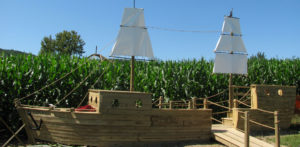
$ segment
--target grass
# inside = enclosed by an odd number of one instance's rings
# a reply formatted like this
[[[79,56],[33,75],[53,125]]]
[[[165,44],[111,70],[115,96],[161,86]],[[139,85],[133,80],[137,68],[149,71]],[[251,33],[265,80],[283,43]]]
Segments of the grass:
[[[292,119],[291,122],[291,126],[289,130],[285,130],[281,132],[280,140],[280,144],[283,145],[290,147],[299,147],[300,145],[300,116],[299,114],[295,114]],[[265,139],[269,142],[275,142],[275,139],[273,135],[268,137]]]

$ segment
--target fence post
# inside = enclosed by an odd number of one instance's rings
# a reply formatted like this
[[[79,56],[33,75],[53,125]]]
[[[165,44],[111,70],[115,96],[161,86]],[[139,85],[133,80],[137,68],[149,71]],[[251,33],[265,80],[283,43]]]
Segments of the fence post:
[[[234,99],[234,104],[233,108],[238,108],[238,104],[237,99]]]
[[[244,114],[244,119],[245,117],[244,122],[244,134],[245,132],[244,136],[245,134],[244,139],[244,145],[245,147],[249,147],[249,126],[250,128],[249,123],[249,115],[248,111],[245,111]]]
[[[163,108],[162,107],[162,101],[163,97],[161,95],[159,98],[159,109]]]
[[[173,105],[173,101],[169,101],[169,109],[172,109]]]
[[[280,132],[278,116],[278,111],[274,111],[274,120],[275,134],[275,147],[280,147]]]
[[[188,109],[192,109],[192,102],[193,101],[189,100],[188,105]]]
[[[193,104],[193,109],[196,109],[197,108],[196,103],[196,98],[194,97],[192,98]]]
[[[204,110],[205,109],[208,109],[208,105],[207,98],[205,98],[203,102],[204,107],[203,105]]]

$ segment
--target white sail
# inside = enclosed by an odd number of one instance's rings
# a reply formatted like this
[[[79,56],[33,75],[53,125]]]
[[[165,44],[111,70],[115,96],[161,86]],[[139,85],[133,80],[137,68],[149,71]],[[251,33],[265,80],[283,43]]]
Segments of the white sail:
[[[222,35],[221,36],[219,39],[215,49],[216,52],[222,51],[235,52],[247,53],[244,43],[241,37],[241,36]]]
[[[245,54],[216,54],[216,56],[214,64],[213,72],[216,73],[225,73],[242,74],[247,74],[247,55]]]
[[[231,17],[232,15],[232,11],[230,15],[231,16],[225,16],[223,24],[222,33],[220,37],[216,46],[215,51],[216,55],[214,64],[213,73],[223,73],[242,74],[247,74],[247,51],[245,47],[244,43],[241,37],[241,32],[240,27],[239,18]]]
[[[231,33],[231,32],[235,34],[241,34],[239,19],[239,18],[225,16],[223,24],[222,32],[225,33]]]
[[[141,56],[150,58],[154,58],[152,47],[149,35],[146,28],[145,27],[144,18],[144,14],[143,9],[133,8],[125,8],[121,24],[121,28],[118,35],[116,42],[113,47],[112,51],[111,56]]]

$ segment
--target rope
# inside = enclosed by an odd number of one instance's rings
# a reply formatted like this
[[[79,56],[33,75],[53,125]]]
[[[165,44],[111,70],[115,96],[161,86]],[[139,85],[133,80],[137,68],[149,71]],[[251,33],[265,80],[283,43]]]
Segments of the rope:
[[[221,114],[229,112],[230,111],[220,111],[222,112],[218,112],[212,113],[212,115],[219,114]]]
[[[240,97],[240,101],[246,97],[247,95],[248,97],[248,93],[249,94],[251,90],[249,89],[241,99]]]
[[[215,97],[222,94],[228,90],[229,89],[227,89],[223,91],[214,95],[204,98],[195,98],[199,100],[208,99]]]
[[[189,30],[175,29],[167,28],[152,26],[146,26],[147,28],[160,30],[167,31],[180,32],[184,32],[199,33],[219,33],[222,31],[212,30]]]
[[[212,117],[211,118],[211,119],[222,124],[222,121],[219,120]]]
[[[78,69],[85,64],[87,63],[85,62],[86,63],[82,64],[73,70],[66,74],[62,77],[45,86],[38,90],[30,94],[28,94],[28,95],[18,99],[20,99],[20,101],[33,95],[36,94],[41,91],[45,89],[50,86],[51,86],[56,83],[60,81],[65,78],[65,77],[69,75]]]
[[[153,102],[152,101],[152,105],[158,102],[160,100],[158,99]]]
[[[215,102],[215,103],[220,104],[226,102],[228,102],[228,100],[224,100],[224,101]]]
[[[256,108],[256,110],[260,110],[259,111],[271,114],[274,114],[274,112],[265,110],[258,108]]]
[[[71,94],[78,88],[84,83],[82,82],[85,82],[96,70],[96,68],[83,80],[73,89],[65,96],[54,105],[57,105],[58,104],[65,99]]]
[[[275,130],[275,128],[267,125],[262,124],[258,122],[251,120],[248,121],[252,123],[253,123],[257,125],[258,125],[271,129]],[[245,119],[245,117],[240,117],[243,119]]]
[[[248,107],[252,107],[251,106],[238,100],[236,100],[237,102],[244,105]]]
[[[91,87],[93,87],[97,84],[95,83],[99,83],[98,82],[103,75],[108,69],[107,67],[106,70],[105,69],[102,73],[94,83]],[[87,98],[88,94],[88,91],[82,100],[77,107],[77,108],[82,105],[83,101]]]
[[[228,109],[230,108],[225,106],[209,101],[207,101],[210,103],[223,108]]]

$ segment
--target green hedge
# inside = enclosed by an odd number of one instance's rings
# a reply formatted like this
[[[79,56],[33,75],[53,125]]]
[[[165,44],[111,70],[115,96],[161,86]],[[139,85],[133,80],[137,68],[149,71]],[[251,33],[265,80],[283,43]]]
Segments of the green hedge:
[[[108,70],[103,75],[100,81],[96,84],[95,88],[102,89],[129,90],[130,63],[127,61],[116,60],[112,63],[107,61],[102,62],[100,65],[98,60],[94,60],[83,58],[55,55],[42,55],[38,56],[26,55],[19,55],[17,56],[0,57],[0,106],[1,116],[14,127],[18,126],[19,118],[15,110],[13,103],[14,98],[19,98],[27,95],[56,80],[77,67],[83,64],[77,71],[68,76],[63,80],[48,88],[41,92],[22,101],[23,104],[46,105],[49,103],[54,104],[70,91],[96,67],[96,72],[83,85],[59,105],[63,107],[76,107],[86,93],[88,88],[92,85],[103,71]],[[228,87],[228,75],[218,74],[212,74],[213,61],[208,61],[203,58],[199,60],[165,61],[151,61],[147,62],[137,61],[136,66],[135,91],[152,92],[154,100],[160,96],[168,97],[172,100],[187,99],[194,96],[199,97],[204,97],[212,95],[222,91]],[[300,58],[284,59],[278,59],[250,58],[248,64],[248,76],[234,76],[233,84],[248,86],[251,84],[266,84],[297,85],[297,93],[300,94],[299,86],[300,84]],[[216,100],[227,99],[226,94]]]

